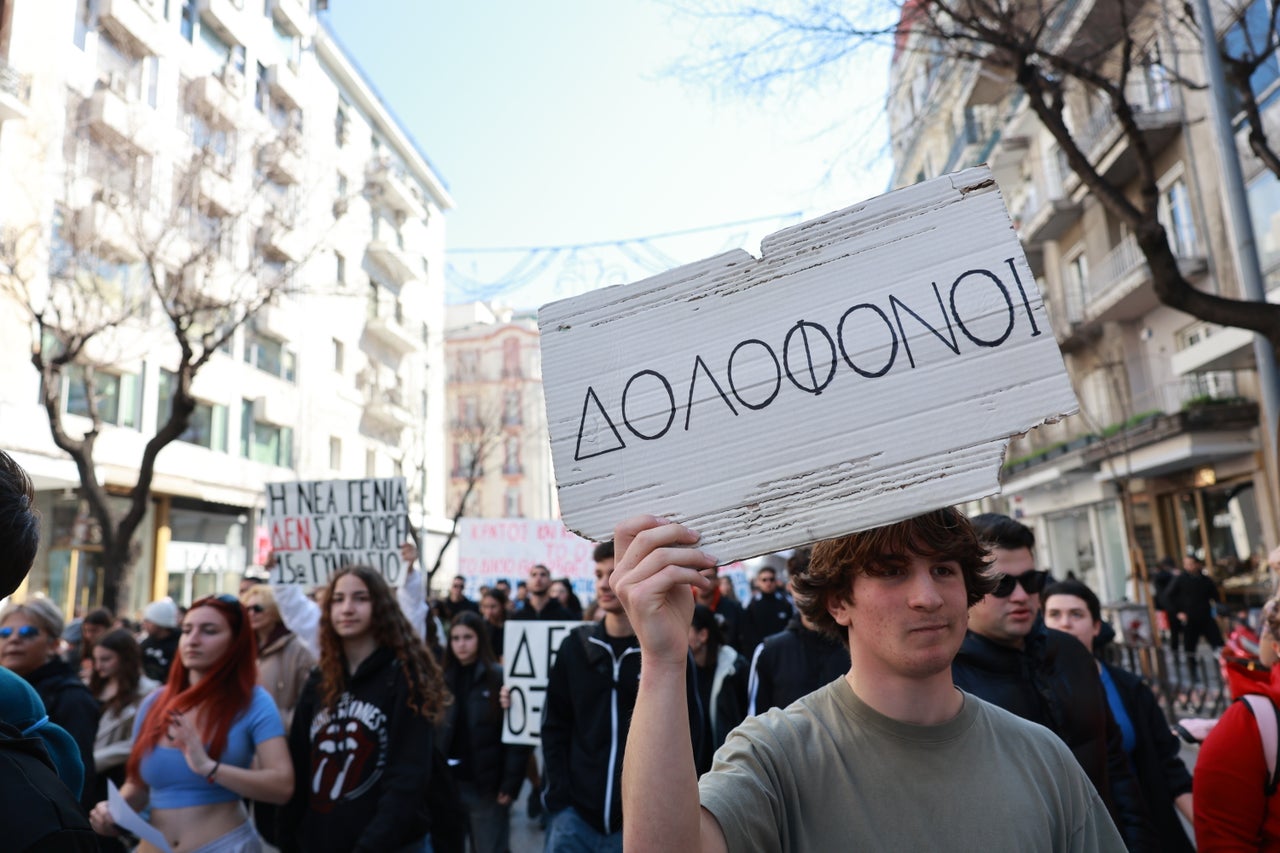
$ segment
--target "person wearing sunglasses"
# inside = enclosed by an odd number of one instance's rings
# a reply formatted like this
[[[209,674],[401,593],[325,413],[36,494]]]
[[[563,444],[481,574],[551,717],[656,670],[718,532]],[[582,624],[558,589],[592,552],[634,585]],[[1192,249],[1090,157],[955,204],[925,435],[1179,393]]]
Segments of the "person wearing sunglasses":
[[[255,642],[246,611],[233,595],[218,595],[197,600],[183,618],[178,652],[165,687],[147,697],[138,711],[122,795],[137,812],[149,805],[152,822],[174,849],[215,853],[261,853],[263,845],[246,813],[242,800],[284,803],[292,793],[295,779],[279,714],[268,692],[256,684]],[[118,833],[106,802],[99,802],[89,815],[94,829],[105,836]]]
[[[241,596],[256,640],[258,667],[258,683],[272,696],[287,731],[300,696],[310,673],[317,661],[301,639],[283,624],[272,585],[261,583],[250,586]],[[277,809],[271,803],[254,803],[254,823],[267,843],[276,844]]]
[[[988,512],[970,519],[979,539],[990,552],[989,569],[996,581],[995,588],[969,610],[968,632],[952,665],[953,682],[961,689],[1055,732],[1069,747],[1106,804],[1130,850],[1158,850],[1146,806],[1124,750],[1122,735],[1112,716],[1092,655],[1071,635],[1046,628],[1040,616],[1042,592],[1051,573],[1036,568],[1034,533],[1026,525],[1006,516]]]
[[[80,678],[77,669],[68,664],[57,652],[64,625],[62,614],[56,604],[40,595],[21,603],[8,605],[0,614],[0,663],[25,679],[40,695],[50,720],[65,729],[75,741],[84,765],[84,784],[80,797],[82,806],[92,806],[94,786],[94,744],[99,718],[99,705]]]

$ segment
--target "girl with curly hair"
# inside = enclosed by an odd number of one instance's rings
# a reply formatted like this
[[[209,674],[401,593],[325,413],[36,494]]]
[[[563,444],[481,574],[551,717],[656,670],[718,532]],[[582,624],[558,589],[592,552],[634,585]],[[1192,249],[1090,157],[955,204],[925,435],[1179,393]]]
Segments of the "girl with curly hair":
[[[283,849],[319,853],[327,851],[391,851],[423,849],[430,822],[425,803],[434,747],[433,727],[449,700],[438,665],[414,634],[390,587],[377,571],[367,566],[346,566],[334,573],[328,585],[319,625],[320,664],[304,688],[294,714],[288,743],[300,784],[281,817],[279,839]]]
[[[254,635],[243,607],[234,596],[220,595],[197,600],[182,620],[180,642],[165,687],[147,697],[139,708],[134,727],[134,745],[126,767],[126,782],[120,792],[137,812],[150,805],[151,821],[174,849],[203,853],[258,853],[263,847],[243,805],[243,799],[282,803],[292,794],[294,779],[280,716],[268,692],[255,685],[256,673]],[[118,833],[106,803],[100,801],[89,816],[95,831],[108,836]]]

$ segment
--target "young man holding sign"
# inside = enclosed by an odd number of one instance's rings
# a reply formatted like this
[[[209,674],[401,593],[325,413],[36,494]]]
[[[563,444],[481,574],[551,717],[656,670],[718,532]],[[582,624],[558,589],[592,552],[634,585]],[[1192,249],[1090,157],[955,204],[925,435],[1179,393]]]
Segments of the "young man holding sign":
[[[919,850],[1119,851],[1125,848],[1103,804],[1067,748],[1052,733],[954,688],[949,666],[965,636],[969,607],[989,592],[995,580],[984,573],[986,555],[965,518],[950,508],[815,545],[809,573],[797,587],[799,607],[814,623],[848,642],[852,664],[848,674],[789,706],[745,721],[718,751],[712,771],[698,780],[683,727],[670,725],[688,695],[683,681],[692,598],[687,587],[704,589],[717,559],[697,549],[698,533],[648,515],[629,519],[616,528],[617,565],[611,581],[639,638],[645,661],[631,723],[623,785],[628,850],[772,851],[859,848]]]

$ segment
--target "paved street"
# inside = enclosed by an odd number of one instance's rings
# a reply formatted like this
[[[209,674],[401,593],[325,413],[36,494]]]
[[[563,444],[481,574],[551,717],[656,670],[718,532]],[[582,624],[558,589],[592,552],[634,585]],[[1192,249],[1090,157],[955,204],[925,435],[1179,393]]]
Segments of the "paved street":
[[[527,818],[527,802],[531,792],[531,786],[526,782],[521,796],[513,806],[511,820],[510,853],[538,853],[543,849],[544,833],[538,821]]]

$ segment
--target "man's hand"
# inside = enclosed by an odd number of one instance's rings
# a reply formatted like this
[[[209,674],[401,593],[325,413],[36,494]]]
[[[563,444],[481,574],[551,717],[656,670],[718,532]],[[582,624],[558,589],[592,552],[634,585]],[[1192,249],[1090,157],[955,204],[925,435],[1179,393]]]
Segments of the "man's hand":
[[[609,583],[622,604],[640,643],[644,659],[651,663],[665,662],[683,668],[688,654],[688,634],[695,602],[689,587],[708,591],[715,581],[701,573],[716,568],[716,558],[693,547],[699,540],[699,534],[680,524],[667,522],[652,516],[637,516],[620,523],[615,529],[616,564]]]
[[[407,541],[400,546],[400,554],[401,558],[411,569],[415,566],[418,556],[417,546],[411,541]]]

